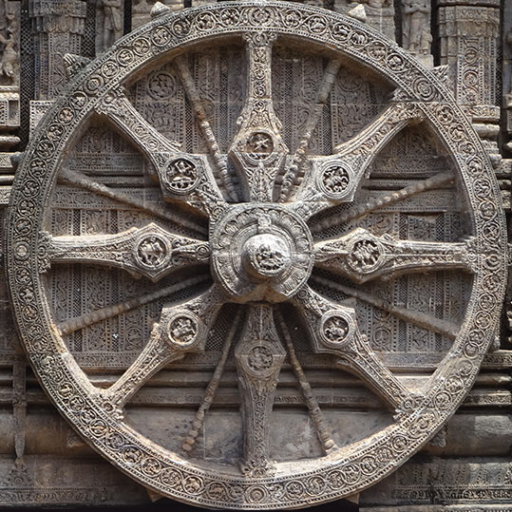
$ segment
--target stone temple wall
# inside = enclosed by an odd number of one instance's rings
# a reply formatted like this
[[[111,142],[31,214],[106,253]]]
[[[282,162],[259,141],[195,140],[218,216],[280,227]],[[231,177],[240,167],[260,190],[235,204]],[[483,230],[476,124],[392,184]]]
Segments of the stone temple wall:
[[[0,0],[0,460],[0,507],[167,504],[174,500],[205,508],[258,509],[300,508],[337,500],[340,509],[374,512],[512,511],[512,290],[506,225],[510,219],[512,170],[512,0],[308,0],[304,2],[171,0]]]

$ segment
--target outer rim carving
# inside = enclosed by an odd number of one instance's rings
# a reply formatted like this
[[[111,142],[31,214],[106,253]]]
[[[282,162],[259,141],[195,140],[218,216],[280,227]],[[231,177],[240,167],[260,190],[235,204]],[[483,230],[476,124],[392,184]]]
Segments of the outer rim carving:
[[[492,340],[504,292],[506,233],[502,216],[490,220],[477,191],[481,185],[487,185],[496,204],[500,205],[500,193],[481,143],[462,113],[434,75],[381,35],[344,16],[305,6],[270,1],[264,4],[258,2],[224,3],[164,16],[120,40],[115,46],[88,66],[66,89],[39,125],[16,175],[9,208],[7,266],[14,313],[25,349],[37,375],[56,406],[97,451],[134,479],[158,492],[189,503],[210,507],[269,509],[300,507],[341,498],[371,485],[389,474],[425,443],[428,439],[453,413],[476,378],[479,365]],[[38,230],[34,228],[28,233],[18,229],[20,221],[31,217],[34,226],[41,225],[44,208],[66,147],[93,107],[114,86],[106,82],[100,72],[101,67],[112,60],[118,63],[120,80],[182,44],[258,30],[263,28],[281,35],[291,35],[341,51],[358,62],[378,70],[418,101],[437,102],[453,114],[454,123],[443,125],[435,109],[426,109],[425,114],[453,155],[471,207],[480,263],[468,308],[468,317],[445,361],[437,371],[424,403],[390,427],[372,437],[371,444],[356,443],[340,458],[326,459],[320,468],[307,463],[293,473],[267,478],[242,478],[227,474],[215,474],[185,465],[180,457],[144,440],[114,414],[93,400],[94,388],[69,355],[62,340],[52,328],[51,314],[38,272]],[[326,489],[321,496],[306,493],[312,478],[320,478]],[[483,310],[477,300],[484,290],[494,298],[494,308]],[[225,489],[240,488],[239,500],[233,501]],[[417,424],[428,416],[429,430],[418,432]],[[369,44],[382,44],[388,52],[372,52]],[[372,462],[378,453],[390,453],[378,465]],[[24,188],[28,179],[37,180],[39,187]],[[47,133],[54,123],[63,128],[52,132],[52,140]],[[23,289],[32,291],[31,303],[27,304]],[[112,440],[114,435],[122,440],[122,451]],[[460,378],[467,386],[454,386],[446,389]],[[222,16],[230,10],[240,16]],[[77,400],[83,400],[83,407],[75,408]]]

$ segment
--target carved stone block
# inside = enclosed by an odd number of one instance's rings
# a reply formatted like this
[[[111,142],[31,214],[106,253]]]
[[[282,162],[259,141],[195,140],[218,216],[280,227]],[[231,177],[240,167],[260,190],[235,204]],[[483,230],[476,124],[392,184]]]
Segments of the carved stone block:
[[[31,100],[30,103],[30,108],[29,112],[30,120],[30,134],[33,134],[38,124],[43,117],[50,108],[53,103],[53,100]]]

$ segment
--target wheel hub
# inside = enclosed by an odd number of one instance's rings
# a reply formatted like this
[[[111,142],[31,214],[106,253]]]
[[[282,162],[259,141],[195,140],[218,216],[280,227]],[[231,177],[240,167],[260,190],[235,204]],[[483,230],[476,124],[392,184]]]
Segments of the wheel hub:
[[[212,229],[212,263],[213,275],[233,301],[241,303],[256,301],[281,302],[293,296],[308,279],[313,263],[311,235],[308,228],[299,216],[279,205],[262,204],[250,205],[244,204],[230,208],[223,218]]]

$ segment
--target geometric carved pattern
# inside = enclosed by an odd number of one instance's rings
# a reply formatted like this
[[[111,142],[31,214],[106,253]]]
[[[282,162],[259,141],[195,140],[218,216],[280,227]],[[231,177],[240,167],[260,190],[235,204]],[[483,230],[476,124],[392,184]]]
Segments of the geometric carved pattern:
[[[436,77],[384,37],[347,17],[300,5],[246,1],[221,4],[159,17],[127,36],[89,65],[70,85],[39,124],[15,177],[9,210],[7,265],[14,312],[30,362],[57,408],[98,452],[139,482],[156,492],[198,505],[229,509],[273,509],[299,507],[347,496],[384,478],[413,454],[448,420],[471,388],[495,332],[504,291],[506,232],[500,212],[500,191],[476,132]],[[167,449],[136,431],[126,419],[126,404],[159,369],[204,354],[209,334],[225,303],[237,303],[246,318],[234,352],[239,379],[244,442],[239,464],[217,464],[194,455],[193,448],[237,333],[233,331],[223,340],[219,362],[181,451]],[[329,357],[335,367],[355,373],[394,412],[393,421],[374,435],[343,446],[337,444],[302,368],[299,349],[282,314],[289,305],[299,314],[308,331],[308,357]],[[122,376],[108,389],[96,388],[71,355],[64,338],[157,301],[164,301],[142,350]],[[183,52],[195,45],[215,45],[224,38],[246,48],[247,77],[242,110],[228,147],[221,149]],[[66,167],[65,158],[87,125],[100,116],[144,154],[149,173],[161,191],[160,205]],[[336,142],[327,154],[310,146],[344,59],[355,67],[375,69],[393,92],[392,102],[353,136]],[[377,159],[397,135],[423,122],[452,158],[453,173],[445,171],[410,183],[406,179],[396,191],[358,202],[368,191],[363,189]],[[149,281],[152,289],[117,304],[102,303],[95,295],[93,310],[70,318],[50,307],[47,288],[51,277],[72,264],[115,267]],[[297,139],[289,144],[273,98],[273,50],[290,39],[299,40],[328,59],[312,96]],[[325,455],[295,462],[274,460],[270,449],[272,405],[286,356],[296,377]],[[163,135],[145,119],[132,100],[128,85],[135,75],[151,74],[166,59],[173,62],[173,73],[153,79],[148,95],[161,101],[178,76],[205,143],[204,153]],[[84,234],[52,231],[48,221],[51,200],[64,184],[135,210],[154,219],[138,227]],[[374,347],[387,344],[400,321],[416,334],[406,339],[427,344],[439,337],[450,341],[446,356],[424,386],[410,386],[388,369]],[[439,239],[431,235],[439,220],[400,214],[400,206],[454,181],[467,221],[461,234]],[[424,293],[437,293],[420,272],[436,275],[459,270],[471,282],[469,299],[451,319],[425,308]],[[414,309],[386,297],[386,279],[401,293],[407,292]],[[170,299],[181,290],[208,284],[208,289],[190,299]],[[186,270],[201,261],[211,261],[208,278]],[[174,223],[198,237],[173,233],[165,223]],[[185,279],[165,280],[176,268],[184,272]],[[208,217],[209,229],[200,231],[203,217]],[[334,228],[335,236],[320,236]],[[364,218],[365,228],[353,225]]]

